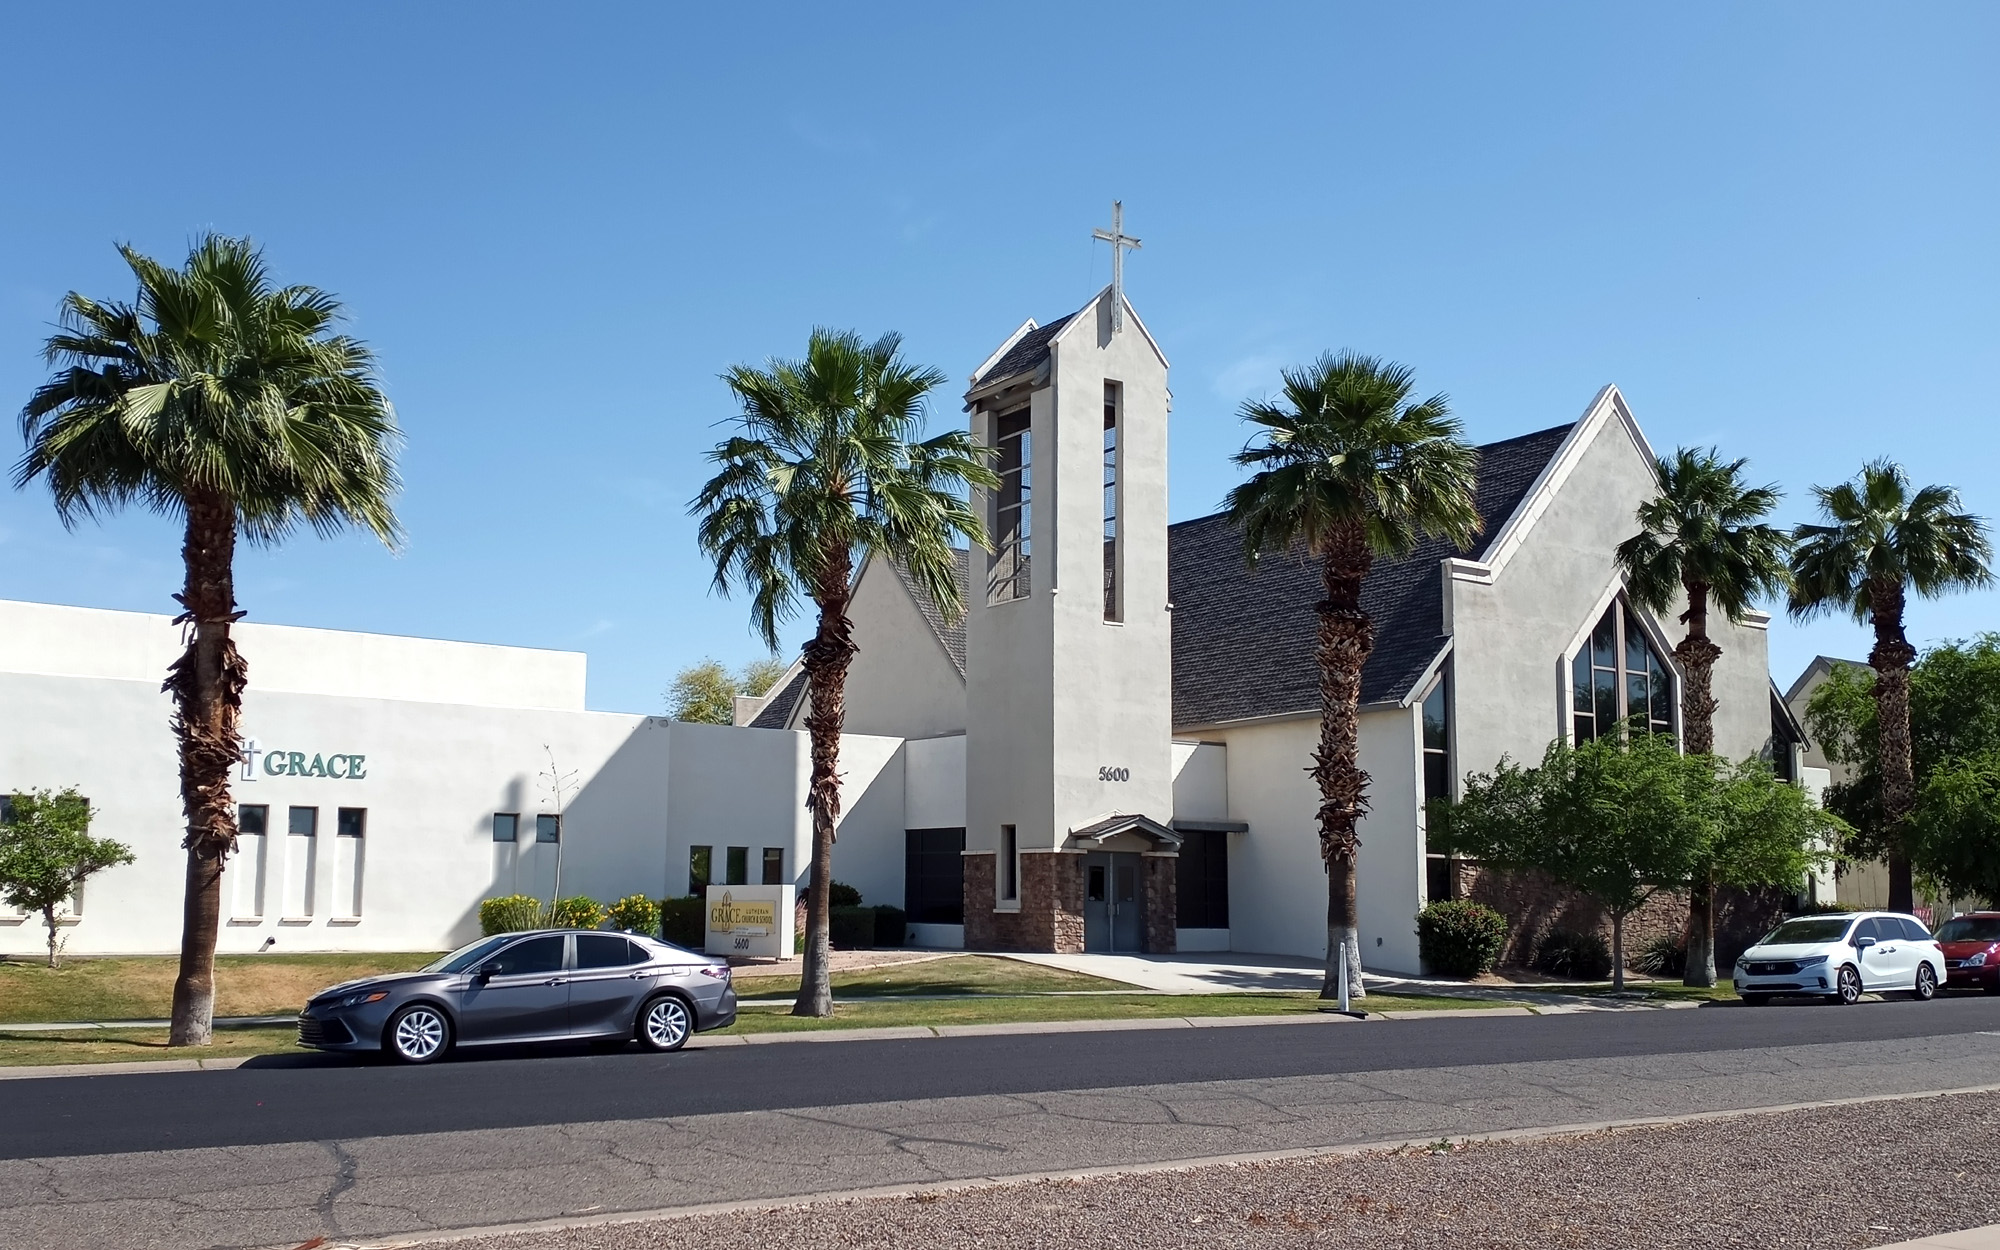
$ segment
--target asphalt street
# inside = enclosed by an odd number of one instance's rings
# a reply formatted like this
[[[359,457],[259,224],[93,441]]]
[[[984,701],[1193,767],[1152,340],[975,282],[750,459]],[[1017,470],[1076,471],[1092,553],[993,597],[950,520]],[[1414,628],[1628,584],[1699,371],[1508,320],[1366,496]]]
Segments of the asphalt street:
[[[668,1056],[580,1054],[470,1058],[424,1070],[296,1057],[234,1070],[31,1079],[0,1083],[8,1131],[0,1164],[0,1246],[90,1250],[111,1246],[263,1247],[635,1212],[1085,1169],[1119,1169],[1380,1143],[2000,1086],[2000,998],[1938,1002],[1598,1013],[1541,1017],[1449,1018],[718,1047]]]
[[[1804,1004],[1481,1019],[1477,1017],[1372,1023],[809,1043],[720,1048],[678,1053],[469,1053],[426,1069],[317,1055],[271,1057],[231,1071],[105,1075],[9,1082],[3,1089],[9,1131],[0,1141],[0,1159],[240,1146],[966,1097],[1032,1094],[1125,1086],[1643,1056],[1898,1040],[2000,1030],[2000,997],[1956,996],[1925,1003],[1891,1000],[1844,1008]]]

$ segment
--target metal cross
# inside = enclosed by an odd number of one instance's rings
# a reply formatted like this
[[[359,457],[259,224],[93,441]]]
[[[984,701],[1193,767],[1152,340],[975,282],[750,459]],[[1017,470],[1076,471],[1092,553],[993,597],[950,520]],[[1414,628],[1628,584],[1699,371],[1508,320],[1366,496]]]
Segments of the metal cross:
[[[1136,250],[1142,246],[1139,239],[1125,235],[1122,228],[1122,201],[1114,201],[1111,230],[1093,229],[1093,238],[1111,243],[1113,249],[1112,264],[1112,290],[1111,329],[1114,334],[1123,329],[1122,263],[1124,250],[1128,248]]]

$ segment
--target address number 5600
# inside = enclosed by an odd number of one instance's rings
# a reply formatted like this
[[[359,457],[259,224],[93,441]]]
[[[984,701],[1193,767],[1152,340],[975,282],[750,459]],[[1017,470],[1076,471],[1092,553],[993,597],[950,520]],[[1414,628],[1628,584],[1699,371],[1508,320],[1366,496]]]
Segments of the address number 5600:
[[[1129,767],[1099,767],[1098,775],[1099,781],[1118,782],[1124,782],[1129,781],[1130,773]]]

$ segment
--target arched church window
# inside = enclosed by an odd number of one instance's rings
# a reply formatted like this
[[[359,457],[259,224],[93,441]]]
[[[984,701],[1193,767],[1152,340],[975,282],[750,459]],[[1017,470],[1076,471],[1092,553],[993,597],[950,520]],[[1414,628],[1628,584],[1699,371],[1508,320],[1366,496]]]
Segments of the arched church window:
[[[1622,723],[1644,732],[1673,732],[1675,700],[1672,675],[1622,599],[1612,603],[1572,660],[1572,723],[1574,740],[1579,743],[1606,736]]]

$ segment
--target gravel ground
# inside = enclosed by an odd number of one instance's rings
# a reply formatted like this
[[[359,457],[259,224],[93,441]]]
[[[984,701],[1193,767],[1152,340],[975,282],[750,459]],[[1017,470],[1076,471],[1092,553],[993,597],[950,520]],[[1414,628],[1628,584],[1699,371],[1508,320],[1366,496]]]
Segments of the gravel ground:
[[[1528,1141],[1487,1143],[1002,1186],[904,1198],[841,1202],[458,1242],[453,1250],[755,1250],[866,1246],[879,1250],[949,1250],[960,1247],[1295,1247],[1618,1250],[1729,1247],[1867,1247],[2000,1222],[2000,1194],[1987,1173],[2000,1133],[2000,1093],[1907,1100]]]

